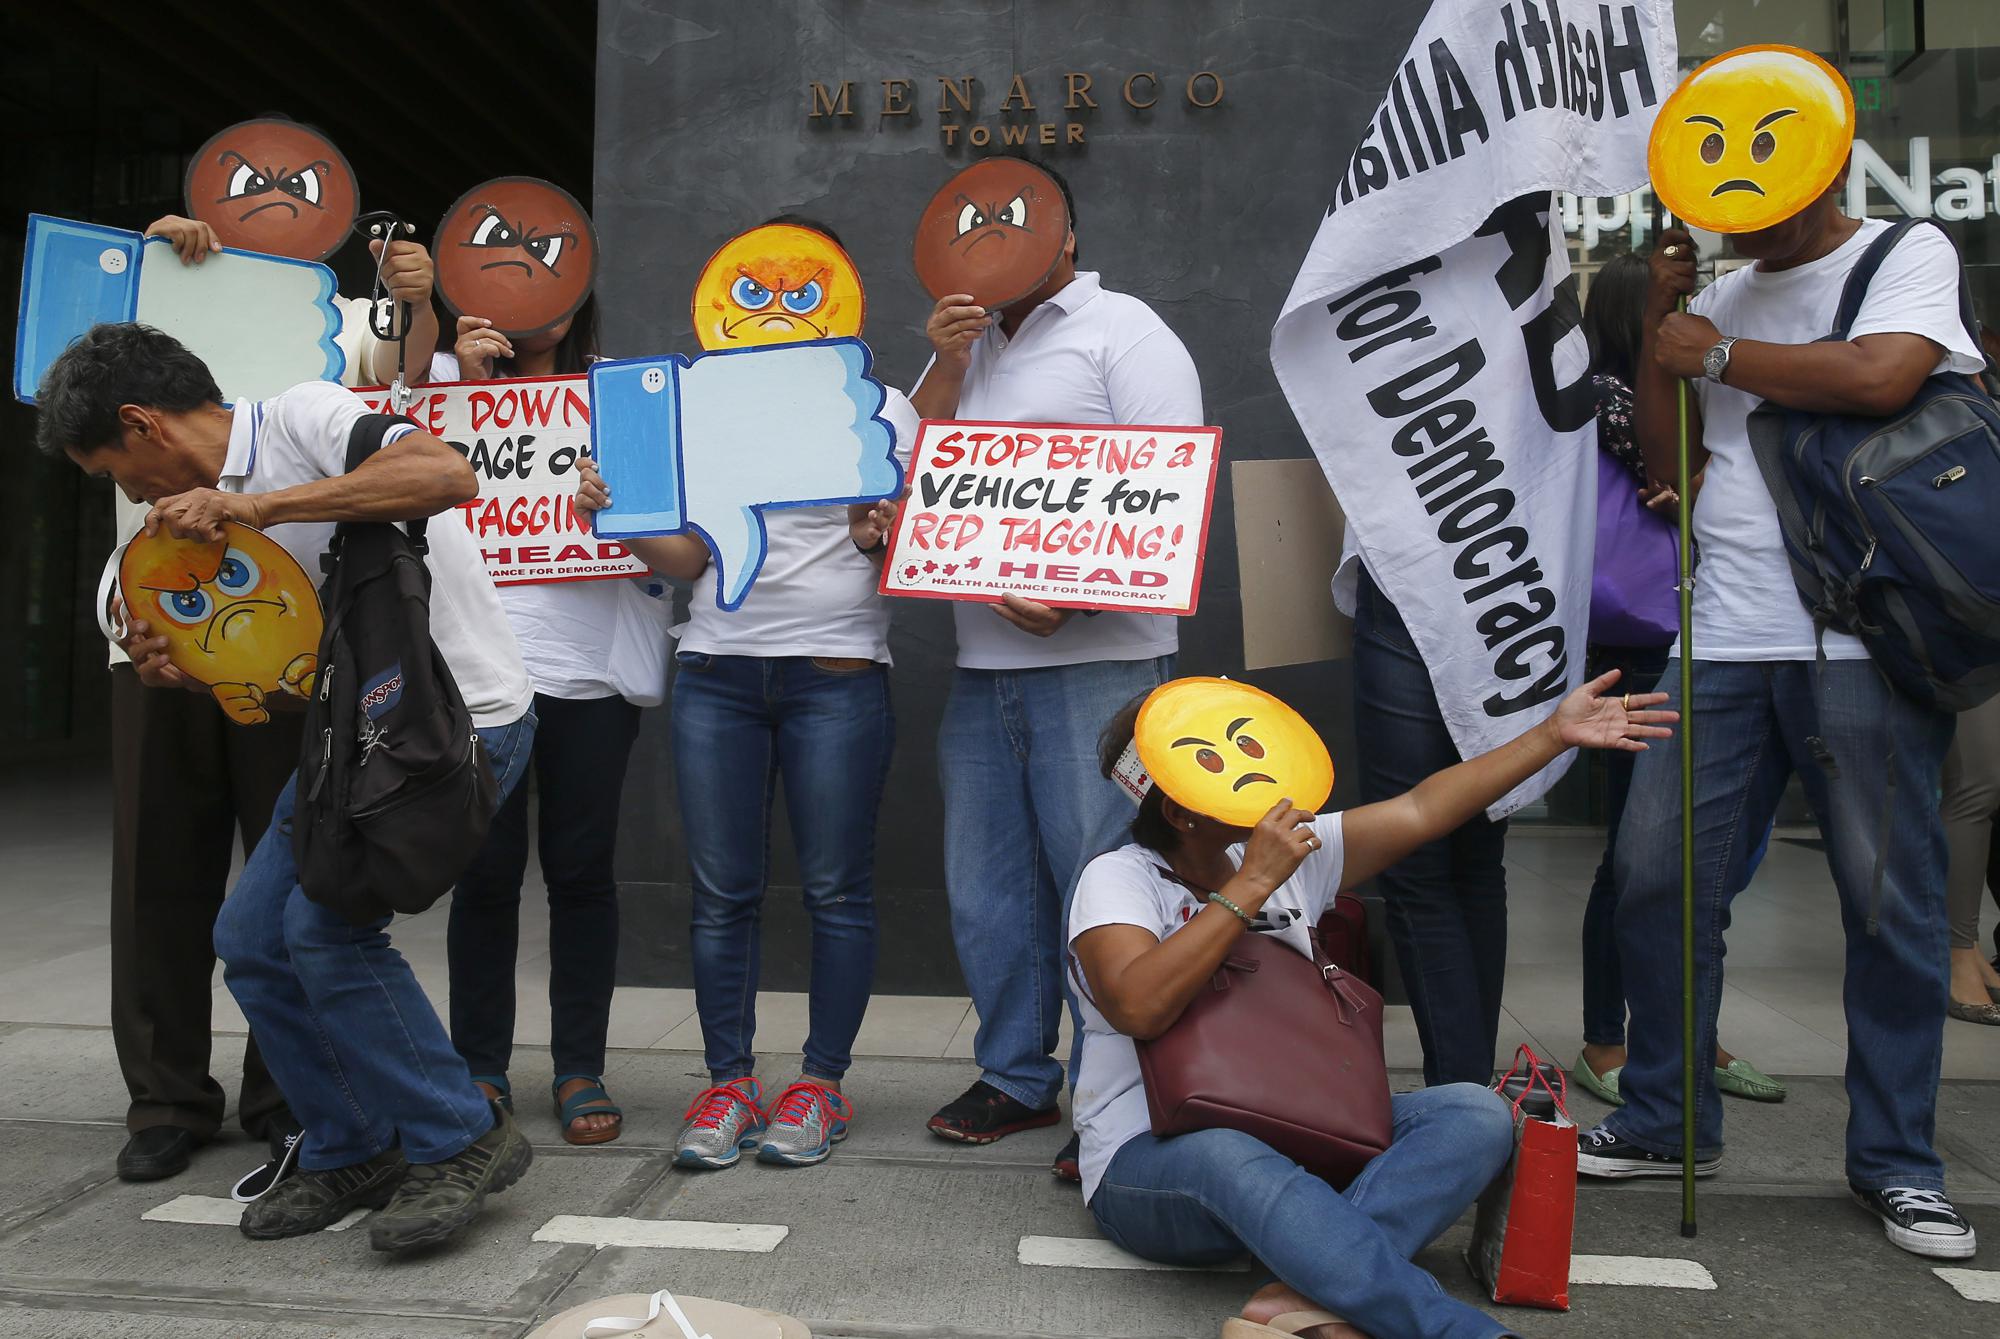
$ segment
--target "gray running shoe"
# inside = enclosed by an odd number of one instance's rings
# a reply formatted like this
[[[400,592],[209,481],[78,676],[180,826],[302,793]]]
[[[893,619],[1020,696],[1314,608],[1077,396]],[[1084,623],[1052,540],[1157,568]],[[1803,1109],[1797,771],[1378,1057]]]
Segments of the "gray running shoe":
[[[674,1161],[676,1166],[694,1169],[723,1169],[737,1163],[743,1149],[756,1146],[768,1123],[760,1105],[762,1086],[754,1076],[747,1076],[725,1084],[713,1086],[698,1093],[687,1110]]]
[[[467,1226],[482,1209],[488,1195],[505,1190],[523,1175],[533,1160],[533,1148],[498,1101],[489,1101],[495,1122],[492,1128],[455,1156],[439,1162],[411,1164],[388,1204],[370,1220],[370,1245],[374,1250],[395,1253],[443,1243]]]
[[[783,1091],[771,1111],[771,1121],[757,1154],[760,1162],[791,1166],[811,1165],[827,1160],[834,1144],[846,1138],[853,1111],[839,1090],[801,1079]]]

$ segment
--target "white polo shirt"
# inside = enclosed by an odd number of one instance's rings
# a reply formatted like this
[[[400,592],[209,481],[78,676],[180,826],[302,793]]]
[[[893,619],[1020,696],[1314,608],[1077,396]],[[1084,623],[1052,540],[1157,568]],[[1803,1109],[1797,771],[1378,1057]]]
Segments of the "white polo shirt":
[[[1011,340],[993,323],[974,345],[956,416],[962,419],[1031,423],[1199,425],[1204,422],[1199,379],[1191,357],[1173,331],[1139,298],[1102,289],[1096,272],[1079,272],[1072,282],[1027,315]],[[1001,670],[1152,658],[1176,652],[1178,640],[1175,616],[1118,612],[1073,615],[1053,636],[1042,638],[1015,627],[983,603],[961,602],[954,604],[959,667]]]
[[[531,708],[533,692],[516,641],[471,533],[447,514],[432,518],[427,528],[431,635],[451,671],[476,728],[498,727],[520,719]],[[370,411],[358,396],[329,382],[304,383],[263,401],[239,401],[217,489],[253,496],[345,474],[348,436],[355,422]],[[329,522],[275,524],[266,533],[293,554],[315,584],[323,579],[321,561],[336,526]],[[417,429],[407,426],[388,440]]]

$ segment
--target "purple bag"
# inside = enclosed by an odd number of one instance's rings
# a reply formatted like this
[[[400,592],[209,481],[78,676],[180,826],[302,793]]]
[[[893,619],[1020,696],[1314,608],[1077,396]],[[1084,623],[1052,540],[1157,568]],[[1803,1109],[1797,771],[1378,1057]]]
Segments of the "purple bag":
[[[1588,634],[1590,644],[1621,647],[1656,647],[1671,644],[1679,632],[1677,531],[1670,521],[1643,506],[1633,474],[1607,452],[1599,450],[1596,544]]]

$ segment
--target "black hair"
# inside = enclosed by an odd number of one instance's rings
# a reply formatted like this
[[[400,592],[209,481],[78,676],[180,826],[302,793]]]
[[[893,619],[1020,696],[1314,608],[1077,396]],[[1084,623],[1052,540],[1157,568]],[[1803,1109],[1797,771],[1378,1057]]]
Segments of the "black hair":
[[[844,244],[833,228],[818,219],[804,214],[787,212],[777,215],[766,220],[761,226],[789,226],[801,228],[821,234],[845,250]]]
[[[1164,814],[1164,794],[1156,784],[1140,802],[1131,825],[1131,836],[1136,843],[1160,855],[1169,855],[1178,842],[1178,836]],[[1099,742],[1100,771],[1107,780],[1111,779],[1126,749],[1134,740],[1137,717],[1148,695],[1141,693],[1119,710],[1102,731]]]
[[[148,325],[128,322],[97,324],[70,344],[44,371],[37,394],[39,449],[51,456],[61,456],[66,449],[93,450],[119,439],[119,408],[127,403],[165,412],[187,412],[210,404],[221,408],[222,396],[207,366],[174,337]]]
[[[1066,177],[1062,172],[1046,161],[1025,153],[999,155],[1026,163],[1045,173],[1055,181],[1062,195],[1068,216],[1070,229],[1073,236],[1077,234],[1077,210],[1073,191]],[[1071,255],[1072,264],[1080,260],[1080,239]]]
[[[553,350],[552,375],[582,375],[599,356],[599,324],[595,292],[593,288],[571,317],[569,328]],[[513,370],[512,359],[501,364],[510,374]]]
[[[1641,344],[1645,295],[1649,282],[1649,267],[1645,260],[1629,252],[1614,256],[1600,267],[1590,286],[1582,321],[1590,353],[1592,372],[1614,376],[1630,386],[1635,378]]]

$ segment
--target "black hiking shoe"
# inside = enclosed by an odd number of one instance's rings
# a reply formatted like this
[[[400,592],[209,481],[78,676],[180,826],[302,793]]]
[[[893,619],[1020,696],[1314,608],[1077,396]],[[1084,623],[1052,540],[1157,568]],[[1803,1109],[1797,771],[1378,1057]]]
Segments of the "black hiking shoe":
[[[489,1102],[495,1119],[494,1126],[460,1153],[441,1162],[412,1164],[392,1200],[370,1222],[370,1245],[379,1252],[403,1252],[442,1243],[466,1227],[480,1212],[488,1195],[505,1190],[520,1178],[533,1160],[532,1146],[498,1102]]]
[[[1027,1106],[981,1080],[976,1082],[959,1098],[940,1109],[927,1123],[927,1129],[941,1138],[978,1145],[990,1144],[1009,1134],[1056,1124],[1062,1114],[1056,1105],[1039,1111]]]
[[[379,1208],[389,1202],[407,1166],[399,1150],[391,1149],[366,1162],[324,1171],[298,1170],[246,1205],[239,1226],[243,1235],[254,1240],[272,1240],[314,1233],[333,1225],[357,1207]]]
[[[1052,1162],[1051,1173],[1057,1180],[1067,1183],[1080,1185],[1082,1180],[1080,1165],[1080,1137],[1073,1134]]]

